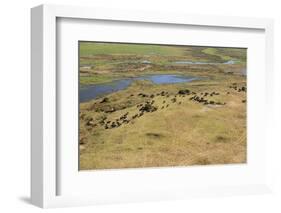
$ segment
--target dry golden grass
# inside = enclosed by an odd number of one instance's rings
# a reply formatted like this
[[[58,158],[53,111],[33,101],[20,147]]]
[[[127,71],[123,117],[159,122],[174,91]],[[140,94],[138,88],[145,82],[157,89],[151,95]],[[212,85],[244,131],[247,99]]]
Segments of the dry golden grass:
[[[127,89],[108,95],[109,103],[100,103],[102,99],[95,100],[80,104],[80,170],[95,169],[130,168],[169,166],[181,166],[215,164],[246,163],[246,103],[241,101],[246,99],[246,92],[240,92],[230,87],[234,82],[240,87],[247,85],[245,77],[217,72],[208,75],[213,78],[189,83],[162,85],[154,85],[145,81],[136,82]],[[198,96],[206,92],[216,92],[220,95],[207,96],[206,99],[227,104],[224,105],[203,104],[189,99],[194,95],[178,96],[179,89],[188,89]],[[126,113],[128,113],[129,123],[125,123],[116,128],[105,129],[105,126],[98,123],[106,117],[105,122],[115,120]],[[153,106],[159,107],[157,111],[144,113],[145,114],[132,120],[132,116],[140,112],[136,105],[153,100]],[[101,110],[115,106],[116,111],[107,114]],[[154,94],[154,98],[137,96],[141,92],[149,95]],[[162,91],[168,92],[169,97],[156,94]],[[175,104],[171,99],[177,95]],[[90,119],[94,126],[88,125]],[[205,72],[199,73],[204,76]]]

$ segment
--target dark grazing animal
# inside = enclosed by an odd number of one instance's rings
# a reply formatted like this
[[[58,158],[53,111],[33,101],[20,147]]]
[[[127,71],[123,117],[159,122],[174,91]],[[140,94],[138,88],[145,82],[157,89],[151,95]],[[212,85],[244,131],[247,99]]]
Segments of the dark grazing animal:
[[[138,117],[138,114],[136,114],[132,116],[132,119],[136,119],[134,118]]]
[[[157,108],[151,104],[150,103],[146,103],[144,106],[139,109],[141,112],[153,112],[157,110]]]
[[[178,93],[178,94],[182,95],[186,94],[190,94],[190,90],[186,89],[181,89],[183,90],[179,90]]]
[[[116,111],[116,110],[113,106],[112,108],[105,111],[105,113],[111,113]]]
[[[172,102],[174,103],[178,100],[175,98],[171,99]]]
[[[103,99],[100,103],[105,103],[109,101],[109,98],[106,97],[104,98]]]

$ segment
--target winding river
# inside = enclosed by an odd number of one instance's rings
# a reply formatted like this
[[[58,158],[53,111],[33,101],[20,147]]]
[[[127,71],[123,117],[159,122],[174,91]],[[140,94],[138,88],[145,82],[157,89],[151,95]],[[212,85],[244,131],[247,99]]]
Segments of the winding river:
[[[79,96],[80,102],[85,102],[102,96],[108,94],[119,91],[125,89],[131,85],[133,81],[140,80],[148,80],[155,84],[168,84],[177,83],[190,82],[198,79],[200,78],[189,76],[180,75],[174,74],[159,74],[157,75],[146,75],[142,76],[123,79],[117,80],[115,80],[111,82],[99,84],[91,85],[84,86],[80,87]]]

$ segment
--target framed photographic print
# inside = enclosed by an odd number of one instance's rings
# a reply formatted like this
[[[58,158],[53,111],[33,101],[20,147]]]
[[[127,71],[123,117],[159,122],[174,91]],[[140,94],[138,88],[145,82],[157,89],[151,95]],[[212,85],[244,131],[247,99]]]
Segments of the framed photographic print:
[[[270,192],[270,162],[269,158],[271,125],[273,62],[272,19],[205,16],[181,14],[164,14],[157,12],[110,10],[91,8],[44,5],[32,9],[32,128],[31,197],[34,204],[43,207],[69,206],[124,202],[137,202],[147,200],[162,200],[204,196],[263,193]]]

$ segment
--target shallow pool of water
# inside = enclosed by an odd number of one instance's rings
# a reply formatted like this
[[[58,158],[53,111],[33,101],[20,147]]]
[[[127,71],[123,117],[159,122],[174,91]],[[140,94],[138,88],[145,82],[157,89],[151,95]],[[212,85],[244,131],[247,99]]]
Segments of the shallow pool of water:
[[[188,64],[203,65],[207,65],[222,64],[233,64],[237,63],[237,61],[231,60],[221,63],[215,62],[202,62],[186,61],[176,61],[173,63],[178,64]]]
[[[198,79],[200,78],[189,76],[180,75],[172,74],[161,74],[157,75],[148,75],[130,78],[125,79],[115,80],[111,82],[106,83],[89,85],[80,87],[79,96],[80,103],[81,102],[85,102],[102,96],[105,95],[125,89],[131,85],[133,81],[140,80],[150,80],[152,83],[157,84],[170,84],[179,83],[190,82]]]

